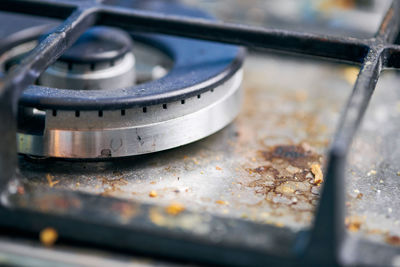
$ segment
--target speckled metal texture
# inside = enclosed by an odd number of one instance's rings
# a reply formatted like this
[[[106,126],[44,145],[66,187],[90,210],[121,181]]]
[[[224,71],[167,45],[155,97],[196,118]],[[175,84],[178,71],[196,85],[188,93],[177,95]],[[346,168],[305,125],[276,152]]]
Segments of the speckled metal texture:
[[[294,232],[310,227],[321,186],[314,183],[314,176],[310,169],[312,164],[324,165],[328,148],[343,105],[351,90],[358,68],[342,64],[322,63],[299,58],[295,61],[287,57],[255,54],[248,57],[245,64],[244,84],[245,100],[240,114],[233,124],[203,141],[161,153],[119,161],[85,163],[60,161],[32,161],[21,159],[21,170],[29,185],[52,186],[56,188],[114,197],[146,203],[165,206],[174,201],[185,204],[187,210],[206,212],[224,217],[241,219],[283,227],[290,227]],[[290,77],[299,77],[295,80],[275,79],[282,70]],[[157,194],[153,197],[148,195],[153,191]],[[285,103],[285,108],[280,108],[281,103]]]
[[[367,107],[382,69],[386,67],[399,67],[399,46],[394,43],[399,31],[400,21],[398,14],[400,7],[399,1],[393,1],[374,38],[364,39],[328,36],[272,29],[265,29],[150,13],[103,5],[97,1],[62,1],[22,1],[0,1],[0,7],[4,10],[66,18],[62,15],[72,11],[79,2],[79,8],[58,28],[35,49],[17,69],[1,81],[1,100],[0,119],[4,122],[0,127],[4,137],[0,141],[0,166],[2,171],[1,184],[7,186],[0,211],[2,227],[36,233],[50,224],[59,230],[61,238],[132,251],[137,251],[206,263],[237,265],[297,265],[301,264],[336,265],[340,264],[363,265],[392,265],[398,263],[399,248],[347,234],[345,226],[345,172],[347,164],[347,155]],[[182,203],[171,203],[165,207],[94,195],[54,189],[61,182],[49,174],[46,179],[51,188],[35,185],[26,185],[23,180],[11,180],[15,174],[16,158],[15,148],[9,145],[15,143],[15,113],[19,94],[88,27],[95,24],[102,24],[124,28],[198,38],[265,49],[272,49],[349,61],[362,64],[353,89],[342,112],[327,153],[322,191],[312,228],[294,233],[292,228],[283,228],[199,212],[185,211]],[[321,165],[324,161],[310,144],[301,143],[298,137],[293,142],[261,143],[259,152],[254,151],[254,165],[244,169],[255,184],[246,183],[250,190],[258,190],[255,195],[265,196],[262,201],[293,209],[297,203],[301,205],[314,200],[311,183],[318,185],[321,181]],[[364,227],[360,223],[352,224],[351,218],[346,221],[350,230]],[[224,172],[224,166],[216,165],[213,171],[207,169],[211,178],[216,171]],[[227,206],[229,201],[221,198],[214,201],[216,205]],[[242,137],[234,131],[223,140]],[[389,244],[396,244],[396,236],[389,234]],[[263,116],[263,126],[275,120]],[[197,165],[202,165],[201,161],[191,159],[188,164]],[[115,176],[124,184],[123,177],[116,171]],[[158,192],[149,192],[149,197],[158,197]],[[291,195],[297,191],[305,193],[298,197]],[[140,166],[139,160],[133,167],[137,171]],[[252,143],[245,139],[242,147]],[[357,205],[353,203],[355,209],[349,213],[357,212]],[[105,173],[108,169],[101,169],[97,171]],[[206,159],[218,163],[218,159]],[[279,220],[276,226],[283,226]],[[278,139],[285,135],[280,132]]]

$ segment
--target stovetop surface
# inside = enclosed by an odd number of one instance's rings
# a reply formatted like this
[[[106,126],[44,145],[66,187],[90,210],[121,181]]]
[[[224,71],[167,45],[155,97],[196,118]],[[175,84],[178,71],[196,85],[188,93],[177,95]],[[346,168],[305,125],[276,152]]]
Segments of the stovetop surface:
[[[28,190],[40,185],[47,187],[85,192],[106,197],[113,197],[166,206],[173,202],[182,203],[188,210],[273,225],[279,228],[286,227],[295,232],[309,228],[318,202],[321,185],[316,184],[310,166],[314,164],[325,166],[327,150],[337,125],[339,117],[353,86],[359,70],[358,66],[290,55],[274,53],[260,54],[252,50],[246,58],[244,69],[244,80],[245,98],[240,116],[233,123],[221,131],[203,140],[178,148],[145,156],[102,162],[86,162],[45,160],[39,161],[20,157],[20,167]],[[400,210],[400,199],[396,196],[400,185],[400,152],[396,149],[400,144],[399,136],[400,94],[397,88],[400,78],[397,71],[386,70],[380,79],[361,127],[351,148],[346,173],[346,183],[347,229],[353,235],[395,246],[400,245]],[[0,21],[6,21],[14,27],[2,27],[0,35],[4,37],[17,30],[50,21],[39,19],[22,19],[18,16],[1,14]],[[188,219],[182,226],[195,229],[202,225]],[[149,218],[154,224],[169,224],[157,215]],[[121,263],[127,263],[126,259],[116,255],[109,256]],[[136,259],[137,263],[154,265],[159,263]],[[368,31],[360,33],[350,28],[353,35],[369,35]],[[15,260],[10,253],[9,259]]]

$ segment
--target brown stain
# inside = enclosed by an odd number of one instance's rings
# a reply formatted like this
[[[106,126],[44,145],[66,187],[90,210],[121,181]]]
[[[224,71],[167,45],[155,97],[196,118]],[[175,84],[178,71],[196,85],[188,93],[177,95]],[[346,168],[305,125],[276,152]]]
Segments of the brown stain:
[[[321,164],[322,156],[314,151],[308,146],[303,144],[291,145],[283,144],[269,147],[265,150],[258,152],[257,161],[262,160],[266,163],[260,167],[246,169],[250,175],[257,174],[256,179],[248,183],[247,186],[255,189],[256,194],[261,194],[265,196],[265,200],[276,206],[283,205],[299,209],[296,205],[307,203],[306,207],[302,210],[312,211],[318,198],[319,197],[311,192],[314,182],[314,175],[312,174],[311,167],[314,164]],[[275,201],[275,197],[286,198],[286,202]]]
[[[128,184],[128,183],[129,182],[122,178],[114,179],[108,179],[103,177],[102,179],[101,177],[102,185],[104,188],[104,192],[100,194],[103,196],[111,196],[115,194],[113,193],[120,193],[123,191],[119,188],[122,186],[124,186]]]
[[[260,152],[264,159],[268,161],[272,161],[281,160],[285,161],[291,165],[302,169],[309,168],[312,162],[320,162],[321,155],[318,154],[310,150],[306,150],[303,145],[279,145],[272,147],[267,151],[262,151]]]
[[[390,234],[386,235],[385,240],[388,244],[396,246],[400,246],[400,237],[395,235],[388,235]]]
[[[122,222],[126,223],[128,222],[137,215],[140,211],[139,207],[136,205],[129,203],[119,202],[115,202],[117,203],[113,203],[111,207],[111,210],[118,213],[122,221]]]
[[[76,209],[81,207],[81,203],[79,199],[71,197],[72,198],[63,198],[59,196],[55,195],[49,195],[42,198],[35,199],[33,203],[25,204],[29,206],[33,205],[37,207],[42,211],[56,210],[60,212],[64,212],[68,211],[72,209]]]

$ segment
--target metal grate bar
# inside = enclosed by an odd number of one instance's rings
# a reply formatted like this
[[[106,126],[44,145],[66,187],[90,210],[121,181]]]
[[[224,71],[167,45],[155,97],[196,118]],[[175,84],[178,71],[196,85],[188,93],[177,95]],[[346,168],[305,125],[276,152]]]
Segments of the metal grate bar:
[[[316,251],[323,249],[321,254],[330,256],[332,260],[340,260],[341,248],[345,238],[345,230],[344,226],[345,212],[345,175],[346,157],[355,133],[363,117],[379,77],[383,64],[383,51],[371,49],[367,56],[365,61],[362,66],[352,93],[342,116],[335,136],[334,137],[329,155],[326,177],[323,188],[322,197],[319,203],[310,240],[311,242],[307,248],[307,253],[315,255]]]
[[[390,43],[394,42],[400,30],[400,16],[398,15],[400,11],[400,2],[396,0],[394,0],[391,6],[385,15],[376,34],[376,38],[380,41],[386,43]]]
[[[294,52],[356,62],[361,62],[368,48],[366,41],[353,38],[343,37],[324,36],[307,33],[289,31],[263,28],[250,26],[216,22],[208,20],[174,16],[167,16],[149,12],[125,9],[117,7],[103,7],[100,13],[99,23],[111,26],[120,27],[129,30],[133,30],[162,33],[187,37],[204,39],[214,41],[246,46],[251,48],[266,49],[273,49],[290,52]]]
[[[0,131],[4,137],[0,141],[0,153],[1,185],[5,186],[16,171],[16,154],[15,143],[16,123],[15,118],[18,96],[30,84],[69,46],[91,25],[100,24],[121,27],[125,29],[169,34],[248,46],[252,48],[272,49],[311,55],[359,63],[363,63],[360,73],[339,124],[331,149],[325,184],[316,217],[313,231],[300,237],[296,247],[299,258],[309,257],[311,252],[315,261],[328,261],[333,264],[340,263],[340,251],[345,233],[343,222],[344,216],[344,172],[347,152],[364,114],[383,66],[400,68],[400,47],[392,44],[397,36],[400,28],[400,19],[397,15],[400,11],[400,4],[398,0],[394,0],[374,38],[368,40],[345,37],[335,37],[230,24],[190,18],[164,15],[103,5],[97,1],[53,1],[2,0],[0,4],[0,10],[65,19],[75,7],[79,8],[59,27],[54,31],[34,49],[18,68],[0,81],[0,121]],[[0,207],[0,211],[12,219],[2,221],[3,226],[22,219],[26,215],[36,223],[44,215],[39,212],[35,213],[22,210],[15,213],[5,207]],[[99,231],[103,230],[121,234],[129,230],[124,227],[99,225]],[[67,236],[71,238],[97,243],[102,241],[93,239],[93,235],[79,237],[71,233],[69,228],[65,226]],[[78,215],[73,221],[75,227],[92,225],[90,221],[80,221]],[[64,217],[60,215],[48,219],[53,222],[63,224]],[[131,245],[139,241],[134,239],[124,243],[123,249],[132,249]],[[274,261],[278,258],[267,258],[272,256],[265,251],[265,260]],[[136,225],[132,225],[129,233],[137,233]],[[155,234],[150,232],[143,238],[154,238]],[[147,250],[157,253],[157,249],[150,246]],[[82,202],[89,201],[87,196],[80,198]],[[243,249],[244,255],[255,255]],[[229,251],[224,250],[218,252],[220,256]],[[22,222],[19,227],[23,229],[26,225]],[[109,203],[115,200],[109,199],[104,202]],[[183,257],[182,253],[178,253],[176,257]],[[316,253],[321,258],[315,257]]]
[[[91,13],[90,9],[78,9],[61,25],[51,33],[32,51],[28,55],[19,66],[8,75],[0,80],[0,103],[2,103],[0,109],[0,131],[3,135],[0,141],[0,168],[1,172],[0,183],[0,188],[3,188],[14,175],[17,164],[17,154],[16,147],[9,144],[16,144],[16,123],[17,105],[20,95],[27,86],[33,83],[46,68],[51,64],[89,27],[95,23],[95,14]]]

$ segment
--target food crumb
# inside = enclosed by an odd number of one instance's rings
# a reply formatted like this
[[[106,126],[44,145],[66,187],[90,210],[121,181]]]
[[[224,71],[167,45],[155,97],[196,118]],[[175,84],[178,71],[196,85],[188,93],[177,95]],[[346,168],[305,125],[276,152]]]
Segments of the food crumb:
[[[43,245],[48,246],[52,246],[56,242],[58,238],[58,234],[56,230],[55,229],[51,227],[47,227],[42,230],[39,235],[40,241]]]
[[[227,201],[219,200],[215,201],[216,204],[222,205],[226,205],[229,203]]]
[[[360,230],[362,223],[362,221],[357,217],[350,217],[352,218],[347,217],[345,220],[345,222],[347,229],[351,232],[356,232]]]
[[[311,166],[311,172],[313,173],[314,177],[314,184],[319,185],[323,182],[323,174],[321,168],[319,164],[314,164],[312,165]]]
[[[216,170],[221,170],[223,169],[218,166],[216,166]]]
[[[58,181],[53,181],[53,176],[48,173],[47,172],[46,177],[47,181],[50,187],[52,187],[60,182]]]
[[[364,194],[361,193],[357,194],[356,198],[359,199],[360,199],[364,196],[362,195]]]
[[[370,170],[367,174],[367,176],[369,176],[377,174],[377,171],[375,170]]]
[[[177,215],[183,211],[185,210],[185,208],[182,204],[178,203],[171,203],[170,205],[166,207],[166,212],[171,215]]]
[[[354,84],[357,78],[359,72],[359,68],[353,67],[346,67],[343,72],[345,80],[349,83],[352,84]]]
[[[149,197],[154,197],[152,198],[157,197],[157,192],[153,190],[151,192],[150,190]]]
[[[157,182],[154,181],[150,182],[150,184],[157,184],[155,183]]]

